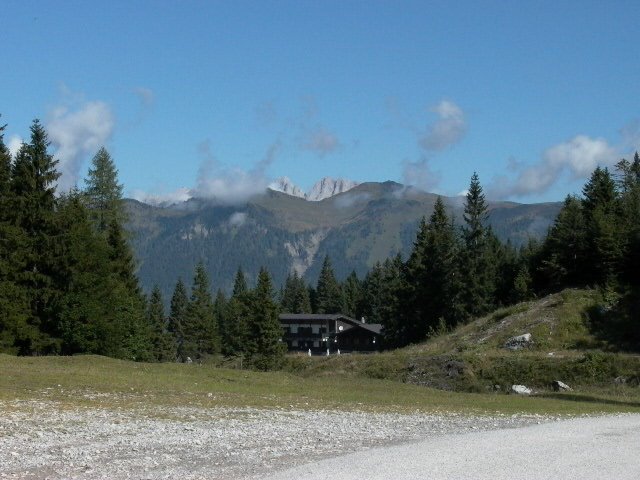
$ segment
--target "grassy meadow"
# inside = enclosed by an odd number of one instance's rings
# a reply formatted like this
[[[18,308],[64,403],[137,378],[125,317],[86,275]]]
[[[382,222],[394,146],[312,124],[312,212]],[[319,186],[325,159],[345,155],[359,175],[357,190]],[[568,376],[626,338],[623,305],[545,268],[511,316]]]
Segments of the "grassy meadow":
[[[633,396],[574,395],[566,394],[549,397],[525,397],[492,393],[488,394],[450,392],[389,380],[382,380],[338,373],[314,376],[283,372],[265,373],[221,368],[211,365],[183,364],[144,364],[93,356],[57,357],[17,357],[0,355],[0,400],[9,403],[24,400],[48,400],[67,408],[90,407],[115,409],[192,406],[207,408],[224,407],[244,407],[298,409],[331,409],[406,412],[453,412],[473,414],[492,413],[582,414],[603,412],[640,411],[640,398]]]
[[[285,369],[277,372],[258,372],[241,369],[237,361],[214,359],[209,364],[137,363],[96,356],[50,357],[19,357],[0,355],[0,401],[48,399],[70,407],[86,405],[107,408],[128,408],[154,406],[250,407],[296,409],[350,409],[370,411],[421,411],[425,412],[582,414],[601,412],[640,411],[640,355],[623,351],[609,339],[599,336],[589,314],[601,301],[596,291],[566,290],[560,293],[499,310],[449,332],[440,332],[425,343],[383,353],[321,357],[289,354]],[[532,334],[533,343],[524,350],[512,351],[503,348],[506,339],[527,332]],[[528,397],[508,394],[511,384],[525,384],[535,390],[535,395]],[[552,380],[561,380],[574,388],[573,392],[557,393],[550,389]]]

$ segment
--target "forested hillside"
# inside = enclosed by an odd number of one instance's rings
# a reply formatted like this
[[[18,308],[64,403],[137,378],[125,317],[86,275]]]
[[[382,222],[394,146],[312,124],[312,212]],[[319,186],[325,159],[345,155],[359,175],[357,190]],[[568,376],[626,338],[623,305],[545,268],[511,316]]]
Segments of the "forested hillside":
[[[282,285],[292,269],[311,284],[317,281],[325,255],[332,259],[337,279],[344,280],[353,270],[361,279],[375,264],[399,253],[406,259],[410,253],[421,217],[431,215],[437,196],[392,182],[379,183],[364,183],[348,191],[318,202],[313,202],[270,190],[241,205],[221,204],[212,199],[198,199],[162,208],[127,200],[133,245],[139,264],[138,274],[145,290],[149,291],[157,283],[164,295],[169,295],[178,276],[189,282],[194,265],[202,259],[214,286],[230,293],[236,271],[239,266],[253,279],[264,265],[273,276],[275,285]],[[487,202],[489,224],[498,238],[517,247],[524,245],[531,239],[542,240],[561,207],[560,203],[526,205],[509,202]],[[462,226],[464,197],[442,197],[447,214],[458,226]]]
[[[623,348],[634,351],[640,344],[640,298],[640,156],[618,162],[614,174],[598,166],[584,187],[581,197],[568,196],[545,238],[518,246],[501,240],[489,221],[492,215],[508,217],[507,210],[521,212],[511,218],[517,223],[540,223],[515,204],[490,205],[485,198],[478,175],[474,173],[460,208],[444,199],[397,188],[397,184],[366,184],[321,202],[313,214],[309,202],[293,198],[295,208],[289,208],[289,198],[272,191],[242,209],[228,206],[204,207],[197,200],[173,209],[155,210],[139,203],[130,223],[139,226],[137,244],[156,245],[153,256],[159,279],[171,283],[171,299],[155,282],[148,297],[139,284],[136,261],[125,229],[131,209],[126,210],[114,161],[103,147],[95,154],[83,188],[60,194],[56,193],[57,162],[48,151],[47,133],[37,120],[31,125],[31,139],[12,157],[0,136],[0,352],[27,355],[92,353],[148,361],[203,361],[221,355],[240,358],[245,366],[267,370],[281,367],[284,356],[278,313],[342,313],[383,325],[384,348],[388,349],[424,341],[496,309],[569,287],[596,287],[603,301],[586,313],[606,338],[624,337]],[[221,277],[219,270],[234,268],[233,289],[227,293],[210,276]],[[423,212],[415,236],[406,227],[403,217]],[[323,244],[338,227],[354,233]],[[362,269],[349,271],[348,259],[360,258]],[[256,273],[245,270],[248,258],[260,265]],[[279,293],[271,277],[274,273],[285,280]],[[169,260],[180,263],[179,276],[169,269]],[[407,254],[387,246],[408,243]],[[185,241],[198,248],[180,253]],[[317,281],[307,281],[314,269],[318,270]],[[308,235],[304,244],[296,234]],[[175,248],[162,249],[171,240]],[[141,272],[150,261],[142,259]]]

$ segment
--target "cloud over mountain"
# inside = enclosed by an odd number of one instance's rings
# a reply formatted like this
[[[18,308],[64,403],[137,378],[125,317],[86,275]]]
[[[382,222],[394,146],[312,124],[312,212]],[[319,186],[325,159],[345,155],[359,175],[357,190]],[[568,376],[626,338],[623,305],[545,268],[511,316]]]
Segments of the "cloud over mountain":
[[[87,156],[93,154],[112,137],[115,126],[115,118],[110,108],[104,101],[86,101],[82,100],[65,103],[54,108],[49,113],[46,127],[50,140],[55,148],[55,156],[59,161],[58,169],[62,174],[58,183],[58,189],[64,191],[76,185],[81,167]]]
[[[597,166],[612,166],[620,157],[620,152],[603,138],[592,138],[585,135],[578,135],[567,141],[548,148],[537,163],[527,166],[512,163],[512,167],[517,171],[517,176],[513,181],[504,176],[497,177],[489,187],[488,191],[491,198],[501,198],[542,193],[546,191],[564,174],[568,174],[572,180],[586,179]]]
[[[437,114],[438,118],[434,123],[430,125],[420,139],[420,144],[426,151],[438,151],[443,150],[457,143],[463,138],[467,128],[464,112],[459,106],[452,102],[447,100],[443,100],[430,110]]]

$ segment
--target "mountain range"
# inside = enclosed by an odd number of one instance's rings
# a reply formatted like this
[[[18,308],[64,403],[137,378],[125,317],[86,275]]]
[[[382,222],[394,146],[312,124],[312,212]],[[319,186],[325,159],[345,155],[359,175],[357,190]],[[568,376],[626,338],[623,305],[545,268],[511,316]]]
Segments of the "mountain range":
[[[411,249],[420,219],[431,215],[437,195],[389,181],[381,183],[369,182],[358,184],[349,180],[324,178],[306,194],[284,177],[264,192],[238,205],[226,204],[217,199],[195,198],[168,206],[153,206],[134,200],[126,200],[129,216],[128,227],[139,266],[138,275],[146,292],[157,284],[168,299],[179,276],[189,285],[196,263],[203,261],[215,289],[230,290],[236,270],[241,266],[251,284],[262,265],[272,274],[276,288],[283,284],[288,274],[294,270],[315,285],[325,254],[330,256],[337,278],[343,279],[354,270],[361,279],[375,263],[400,253],[406,258]],[[489,202],[489,222],[500,239],[519,246],[530,238],[543,238],[561,207],[561,203],[521,204],[513,202]],[[457,224],[461,224],[465,197],[443,197],[444,202]]]
[[[343,193],[357,186],[358,183],[350,180],[342,179],[334,179],[330,177],[325,177],[315,183],[309,192],[305,193],[299,187],[292,183],[288,177],[281,177],[269,186],[269,190],[279,191],[286,194],[312,201],[320,201],[338,194]]]

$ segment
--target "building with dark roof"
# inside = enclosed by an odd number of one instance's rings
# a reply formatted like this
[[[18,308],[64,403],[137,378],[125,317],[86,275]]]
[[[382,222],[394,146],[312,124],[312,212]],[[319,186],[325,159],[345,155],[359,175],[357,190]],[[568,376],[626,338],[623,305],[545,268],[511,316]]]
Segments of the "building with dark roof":
[[[364,318],[359,321],[342,314],[280,314],[280,321],[283,331],[283,340],[287,345],[289,351],[295,351],[330,354],[334,353],[367,352],[379,350],[381,346],[381,335],[382,325],[366,323]]]

